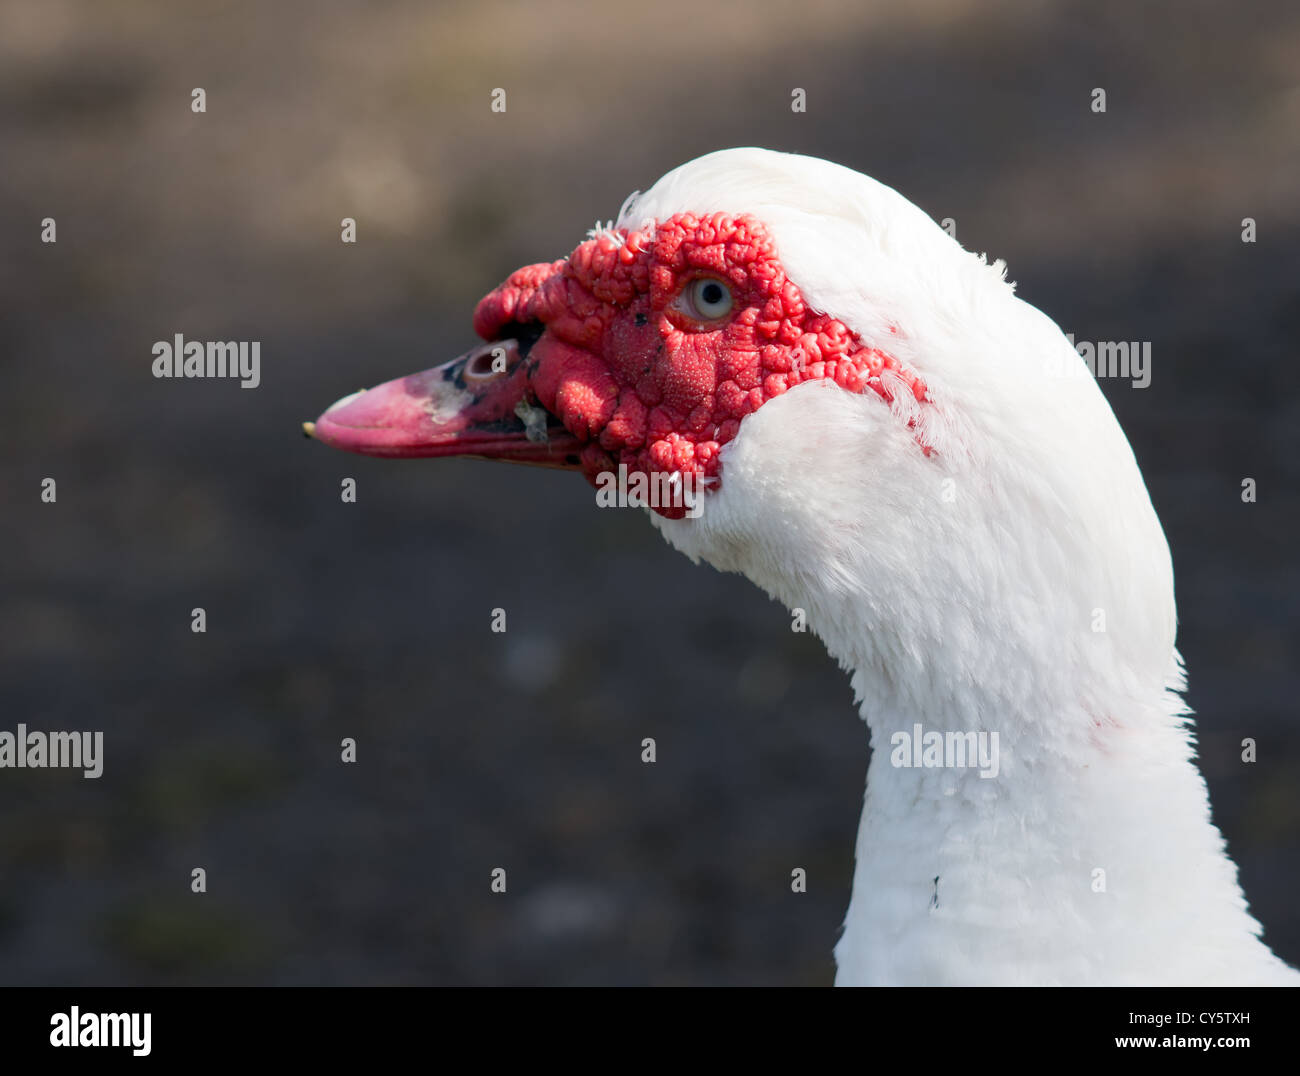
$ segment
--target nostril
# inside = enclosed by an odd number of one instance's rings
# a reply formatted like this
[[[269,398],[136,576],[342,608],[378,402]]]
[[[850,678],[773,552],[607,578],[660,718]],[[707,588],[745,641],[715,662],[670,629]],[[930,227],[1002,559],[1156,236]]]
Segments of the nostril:
[[[518,352],[513,341],[506,340],[486,345],[469,357],[464,367],[464,375],[467,379],[480,382],[494,379],[508,373],[518,359]]]

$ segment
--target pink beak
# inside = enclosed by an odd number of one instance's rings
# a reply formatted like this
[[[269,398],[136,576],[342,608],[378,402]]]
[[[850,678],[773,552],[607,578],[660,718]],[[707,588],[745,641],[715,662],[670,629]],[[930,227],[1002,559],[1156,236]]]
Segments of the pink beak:
[[[304,433],[333,447],[366,455],[401,458],[465,456],[577,470],[582,444],[531,398],[528,383],[529,365],[515,339],[486,343],[441,366],[389,382],[338,400],[313,423],[303,423]]]

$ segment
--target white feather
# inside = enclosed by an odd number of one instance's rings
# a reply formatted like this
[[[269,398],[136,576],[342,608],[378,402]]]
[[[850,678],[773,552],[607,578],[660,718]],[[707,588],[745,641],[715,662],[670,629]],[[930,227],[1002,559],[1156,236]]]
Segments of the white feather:
[[[890,406],[822,382],[805,383],[750,415],[723,454],[723,477],[698,519],[654,520],[669,541],[691,557],[742,574],[806,618],[851,677],[873,745],[852,897],[837,955],[839,984],[1175,984],[1300,982],[1261,942],[1209,808],[1185,716],[1170,554],[1129,445],[1094,380],[1059,374],[1079,357],[1055,324],[1013,294],[1002,265],[970,255],[903,196],[869,178],[822,160],[754,149],[717,152],[680,167],[625,204],[617,225],[631,228],[683,212],[750,213],[768,225],[788,274],[810,303],[917,370],[931,389],[919,435],[937,450],[927,458],[905,423],[906,392]],[[973,769],[895,768],[889,738],[919,722],[927,730],[997,730],[1001,772],[990,781]]]

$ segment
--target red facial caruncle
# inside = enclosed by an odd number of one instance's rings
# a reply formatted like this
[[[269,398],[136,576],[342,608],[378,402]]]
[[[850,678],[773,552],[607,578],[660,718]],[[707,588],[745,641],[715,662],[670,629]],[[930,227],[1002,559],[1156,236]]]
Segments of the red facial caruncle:
[[[641,230],[606,231],[583,243],[565,260],[521,268],[478,304],[473,327],[486,341],[511,336],[521,324],[538,323],[546,329],[527,356],[528,383],[538,402],[581,442],[581,468],[590,480],[625,463],[630,471],[690,474],[707,485],[720,477],[720,448],[736,436],[743,417],[807,379],[828,378],[849,392],[875,392],[887,401],[893,397],[886,371],[892,371],[921,402],[926,398],[925,384],[888,354],[863,345],[841,320],[810,310],[796,285],[787,279],[770,235],[755,218],[717,213],[703,218],[683,213]],[[680,518],[683,508],[657,508],[665,517]]]

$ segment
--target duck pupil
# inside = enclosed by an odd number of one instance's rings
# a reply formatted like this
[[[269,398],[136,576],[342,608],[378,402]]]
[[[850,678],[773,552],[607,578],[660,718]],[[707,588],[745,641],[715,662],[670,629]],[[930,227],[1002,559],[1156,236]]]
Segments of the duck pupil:
[[[722,299],[720,286],[715,283],[707,284],[703,291],[703,297],[705,304],[712,305],[719,303]]]

